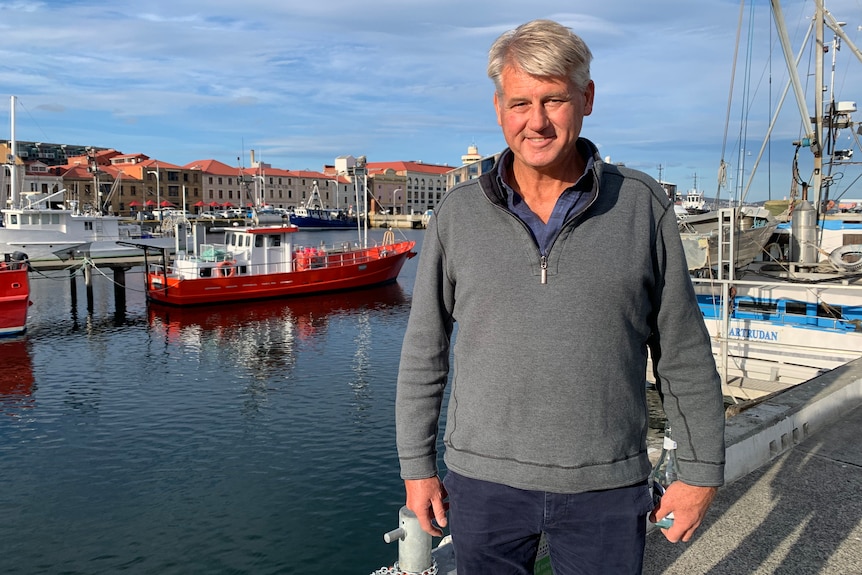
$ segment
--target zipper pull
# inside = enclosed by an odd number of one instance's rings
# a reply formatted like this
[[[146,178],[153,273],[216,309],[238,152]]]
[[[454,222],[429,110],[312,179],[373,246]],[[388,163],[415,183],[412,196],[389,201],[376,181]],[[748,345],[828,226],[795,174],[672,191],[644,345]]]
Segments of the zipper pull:
[[[541,277],[541,284],[547,284],[547,275],[548,261],[546,256],[542,255],[540,259]]]

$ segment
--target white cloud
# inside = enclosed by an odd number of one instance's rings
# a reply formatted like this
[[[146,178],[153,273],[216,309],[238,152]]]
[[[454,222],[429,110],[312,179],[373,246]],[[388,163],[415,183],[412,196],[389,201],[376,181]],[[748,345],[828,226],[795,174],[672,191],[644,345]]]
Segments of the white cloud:
[[[579,12],[566,0],[551,0],[540,7],[479,1],[369,0],[360,6],[351,1],[246,0],[239,8],[235,1],[155,0],[135,12],[135,6],[111,7],[88,0],[40,2],[1,2],[0,84],[26,104],[34,120],[19,116],[19,138],[69,142],[139,151],[178,164],[208,156],[231,164],[241,141],[255,141],[273,165],[316,168],[346,153],[382,160],[415,159],[455,164],[471,143],[490,155],[504,144],[491,107],[492,85],[485,75],[487,49],[497,35],[533,17],[553,18],[569,26],[585,38],[594,53],[593,74],[597,87],[596,110],[585,123],[584,134],[602,144],[602,152],[656,176],[658,164],[668,166],[664,176],[686,187],[694,173],[714,173],[721,155],[733,52],[739,6],[728,0],[669,0],[596,3]],[[752,69],[751,97],[776,96],[786,78],[780,61],[772,60],[772,87],[763,79],[767,61],[762,56],[740,56]],[[783,3],[786,17],[800,23],[790,30],[796,39],[802,34],[811,3],[796,0]],[[834,0],[830,11],[849,20],[859,9],[852,0]],[[766,7],[761,2],[753,12],[759,23],[750,31],[753,38],[768,30]],[[768,114],[764,103],[749,112],[750,127]],[[729,142],[739,139],[739,111],[733,111]],[[845,88],[857,87],[859,74],[838,76]],[[783,145],[773,156],[786,165],[792,152]],[[846,30],[855,35],[857,22],[850,21]],[[789,137],[794,128],[789,124],[781,129]]]

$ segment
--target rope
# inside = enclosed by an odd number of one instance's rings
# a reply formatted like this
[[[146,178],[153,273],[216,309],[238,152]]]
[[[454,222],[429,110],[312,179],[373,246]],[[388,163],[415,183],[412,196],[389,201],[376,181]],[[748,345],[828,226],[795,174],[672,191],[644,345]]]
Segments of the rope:
[[[146,289],[137,289],[130,287],[126,284],[127,285],[122,285],[118,283],[111,278],[90,259],[88,258],[83,259],[82,269],[84,265],[88,265],[95,270],[106,279],[113,284],[119,286],[124,287],[125,289],[141,293],[146,293]]]
[[[432,559],[432,565],[428,568],[420,572],[411,572],[401,571],[397,561],[395,563],[392,567],[383,567],[371,573],[371,575],[438,575],[438,568],[436,560]]]

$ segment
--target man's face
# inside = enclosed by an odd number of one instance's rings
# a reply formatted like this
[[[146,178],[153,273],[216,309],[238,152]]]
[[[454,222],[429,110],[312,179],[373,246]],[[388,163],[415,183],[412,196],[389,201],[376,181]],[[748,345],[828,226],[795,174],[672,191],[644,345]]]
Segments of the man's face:
[[[534,77],[512,66],[506,66],[501,75],[502,94],[494,94],[494,103],[498,120],[507,143],[521,167],[535,170],[544,174],[562,177],[572,166],[571,159],[576,152],[575,143],[580,133],[584,117],[592,112],[594,86],[592,80],[584,91],[579,91],[567,78],[546,78]]]

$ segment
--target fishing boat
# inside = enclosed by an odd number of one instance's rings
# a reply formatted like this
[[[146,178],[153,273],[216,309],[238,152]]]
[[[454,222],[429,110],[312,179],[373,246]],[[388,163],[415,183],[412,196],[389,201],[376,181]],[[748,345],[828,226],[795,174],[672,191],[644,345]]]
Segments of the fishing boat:
[[[803,47],[810,45],[814,67],[813,108],[806,102],[779,1],[773,0],[771,7],[789,76],[788,85],[793,87],[804,137],[796,141],[788,221],[775,229],[761,257],[743,268],[730,264],[734,234],[725,229],[726,245],[720,250],[712,274],[693,274],[695,289],[712,341],[725,395],[737,399],[753,399],[781,391],[820,373],[862,356],[862,236],[852,223],[837,225],[827,211],[851,189],[840,191],[836,175],[852,170],[852,150],[842,150],[843,142],[854,140],[859,125],[852,119],[856,104],[839,101],[832,90],[818,89],[825,84],[823,70],[827,53],[834,58],[843,42],[860,62],[862,54],[843,31],[841,24],[825,9],[822,0],[813,2],[815,10]],[[720,209],[724,227],[737,230],[739,208]],[[802,177],[800,152],[806,149],[812,153],[809,180]],[[823,38],[827,28],[835,34],[831,44]],[[762,157],[770,138],[767,132],[758,160]],[[756,164],[744,192],[752,186]],[[860,178],[845,178],[851,184]],[[817,42],[808,42],[813,34]]]
[[[82,208],[77,201],[64,202],[65,189],[50,193],[29,194],[25,199],[22,189],[21,172],[23,165],[19,163],[16,154],[15,120],[16,96],[11,96],[11,124],[12,128],[10,164],[0,167],[10,173],[9,188],[11,193],[8,202],[0,201],[2,216],[0,220],[0,253],[22,251],[28,253],[30,262],[57,262],[86,256],[93,260],[141,255],[141,250],[117,242],[130,242],[147,243],[155,247],[169,247],[174,244],[172,238],[151,238],[144,233],[140,224],[124,221],[121,217],[104,214],[99,206]]]
[[[27,255],[20,252],[15,252],[11,254],[4,254],[0,262],[0,337],[12,336],[20,334],[26,331],[27,312],[30,305],[29,267]]]
[[[2,211],[2,224],[0,228],[0,251],[26,251],[30,256],[30,262],[57,262],[87,256],[95,261],[141,255],[141,251],[119,242],[136,242],[149,241],[153,247],[168,247],[174,244],[172,238],[149,238],[143,233],[140,225],[122,222],[120,217],[104,215],[94,212],[80,212],[76,209],[50,208],[40,202],[39,205],[7,208]]]
[[[358,289],[394,282],[406,260],[416,255],[413,249],[416,243],[410,240],[396,241],[392,230],[387,231],[379,244],[371,245],[365,243],[345,241],[334,245],[303,246],[294,244],[291,236],[300,229],[291,225],[240,227],[225,230],[224,243],[202,243],[191,251],[178,251],[170,261],[164,253],[161,263],[148,263],[146,278],[146,293],[149,301],[178,306],[214,304]]]
[[[689,212],[677,218],[688,267],[691,272],[715,269],[720,259],[719,249],[729,250],[732,242],[732,251],[727,251],[723,259],[725,263],[732,260],[736,269],[745,268],[763,254],[780,222],[762,208],[745,207],[726,217],[734,218],[730,221],[720,221],[721,211],[710,211],[693,214]]]
[[[296,207],[289,215],[289,223],[305,231],[317,231],[338,229],[351,230],[357,228],[357,217],[353,214],[342,209],[325,208],[319,193],[319,189],[316,181],[314,181],[310,195],[304,205]]]

